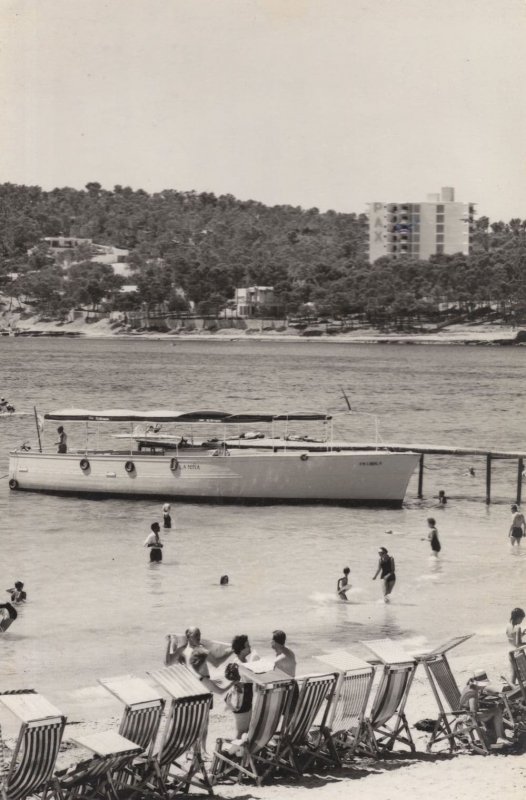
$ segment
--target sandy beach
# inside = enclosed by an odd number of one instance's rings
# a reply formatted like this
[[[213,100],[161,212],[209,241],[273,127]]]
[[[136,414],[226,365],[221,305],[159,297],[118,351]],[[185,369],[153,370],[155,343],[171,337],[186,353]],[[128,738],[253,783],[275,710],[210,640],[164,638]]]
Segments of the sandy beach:
[[[404,800],[408,797],[424,796],[429,800],[471,800],[478,797],[487,800],[515,800],[523,796],[526,782],[526,741],[490,755],[449,754],[448,750],[426,753],[426,744],[430,735],[414,729],[414,723],[423,718],[436,718],[436,705],[423,668],[418,666],[405,711],[416,746],[416,753],[412,754],[405,748],[398,746],[395,751],[379,759],[358,756],[352,763],[339,769],[320,770],[300,778],[278,778],[260,788],[250,783],[236,784],[218,784],[215,788],[216,796],[238,800],[256,799],[305,800],[313,796],[322,800],[343,800],[356,791],[362,800]],[[118,729],[121,708],[115,700],[115,714],[96,723],[74,720],[67,726],[57,766],[62,768],[88,757],[89,753],[71,742],[70,738],[100,730]],[[472,657],[450,657],[449,661],[458,683],[461,687],[476,668],[485,667],[491,679],[498,683],[500,674],[507,672],[507,656],[504,646],[502,651],[496,651],[488,658],[487,652],[480,662]],[[234,727],[231,713],[226,710],[223,699],[216,696],[210,722],[207,747],[209,752],[213,752],[216,736],[227,738],[233,734]],[[101,686],[97,690],[101,698],[107,696],[105,690]],[[15,739],[6,737],[6,743],[11,749]]]
[[[251,328],[246,330],[234,327],[226,327],[213,332],[207,330],[199,331],[172,330],[166,333],[143,330],[133,331],[104,319],[93,322],[80,318],[62,323],[56,320],[43,320],[36,317],[21,316],[18,312],[0,312],[0,332],[16,331],[19,335],[65,336],[99,338],[139,338],[170,340],[175,343],[189,340],[252,341],[290,341],[371,344],[375,343],[405,345],[418,344],[457,344],[489,346],[513,342],[519,329],[510,325],[491,323],[467,324],[453,324],[442,330],[414,333],[388,332],[372,328],[360,328],[339,334],[304,335],[296,329],[276,330]]]

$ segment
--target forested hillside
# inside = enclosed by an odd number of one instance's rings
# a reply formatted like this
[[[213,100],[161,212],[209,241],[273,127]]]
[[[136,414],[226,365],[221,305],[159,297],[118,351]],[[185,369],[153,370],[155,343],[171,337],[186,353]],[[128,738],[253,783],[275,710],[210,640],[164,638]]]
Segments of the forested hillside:
[[[438,302],[454,302],[466,309],[489,301],[500,304],[504,313],[526,304],[526,221],[515,220],[490,224],[486,216],[477,219],[471,256],[439,256],[428,262],[381,259],[371,266],[367,261],[367,216],[287,206],[268,207],[255,201],[240,201],[231,196],[168,190],[153,194],[116,185],[111,192],[93,181],[83,190],[60,188],[47,192],[33,186],[0,185],[0,291],[16,299],[32,302],[42,313],[60,315],[79,304],[109,304],[112,308],[131,309],[143,303],[171,311],[185,310],[190,300],[201,314],[215,314],[233,297],[235,286],[275,286],[275,307],[260,311],[281,316],[301,313],[310,302],[319,315],[339,317],[355,312],[398,319],[435,313]],[[107,267],[88,262],[89,253],[78,253],[80,264],[66,273],[40,245],[28,256],[28,250],[38,244],[42,237],[59,235],[89,238],[95,242],[129,249],[138,293],[123,295],[118,291],[123,281]]]

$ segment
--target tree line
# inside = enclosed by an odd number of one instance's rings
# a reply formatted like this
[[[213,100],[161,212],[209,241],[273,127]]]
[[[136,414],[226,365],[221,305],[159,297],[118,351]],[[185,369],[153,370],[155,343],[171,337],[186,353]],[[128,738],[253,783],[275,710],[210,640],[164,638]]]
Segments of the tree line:
[[[400,325],[437,317],[441,304],[455,305],[458,310],[470,314],[487,305],[508,316],[526,306],[526,221],[492,222],[482,215],[473,225],[471,254],[437,255],[428,261],[382,258],[370,265],[367,256],[368,230],[366,214],[348,214],[282,205],[270,207],[252,200],[241,201],[230,195],[169,190],[151,194],[120,185],[106,191],[98,182],[88,183],[83,191],[66,187],[44,192],[40,187],[0,184],[0,291],[15,303],[30,303],[43,314],[60,317],[79,305],[125,311],[141,308],[177,313],[187,311],[191,306],[200,314],[216,314],[233,300],[236,286],[274,286],[273,306],[259,309],[261,315],[280,317],[299,315],[339,318],[360,314],[379,324],[386,320]],[[121,293],[123,278],[114,274],[110,266],[92,261],[94,250],[84,243],[72,254],[75,263],[66,269],[52,257],[42,238],[56,236],[77,237],[130,250],[129,262],[133,272],[127,282],[138,286],[135,292]]]

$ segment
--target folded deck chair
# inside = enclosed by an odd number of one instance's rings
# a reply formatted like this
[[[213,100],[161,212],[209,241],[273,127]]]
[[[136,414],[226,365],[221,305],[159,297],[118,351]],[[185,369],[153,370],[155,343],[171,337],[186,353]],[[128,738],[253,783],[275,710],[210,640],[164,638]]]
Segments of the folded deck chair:
[[[252,710],[248,732],[239,740],[231,740],[217,739],[211,771],[212,784],[235,776],[239,782],[244,777],[250,778],[261,786],[267,774],[274,769],[274,760],[267,755],[267,748],[289,706],[296,683],[287,675],[281,679],[274,673],[268,676],[258,674],[254,681]]]
[[[33,692],[11,694],[1,694],[0,702],[21,720],[21,726],[10,764],[5,766],[2,796],[5,800],[21,800],[29,796],[39,796],[45,800],[50,788],[52,776],[67,718],[40,694]]]
[[[267,777],[277,770],[284,770],[300,776],[316,758],[326,762],[338,760],[334,753],[330,752],[331,758],[327,758],[324,752],[323,743],[320,739],[319,730],[325,731],[325,724],[338,678],[338,674],[334,672],[297,678],[299,693],[294,702],[290,704],[284,719],[282,729],[270,743],[269,754],[273,764],[268,772]],[[309,738],[309,734],[319,713],[322,714],[318,729],[318,735]]]
[[[446,655],[449,651],[473,636],[472,633],[454,638],[426,653],[417,655],[417,662],[423,664],[439,710],[439,715],[427,747],[428,753],[437,744],[446,741],[451,751],[467,748],[475,753],[486,754],[490,751],[486,739],[483,722],[478,714],[460,706],[461,691],[453,674]]]
[[[408,695],[416,669],[417,663],[397,642],[388,639],[361,641],[382,661],[380,680],[370,711],[365,718],[362,733],[354,748],[376,757],[383,751],[391,751],[397,742],[404,744],[414,753],[415,747],[404,711]]]
[[[364,735],[365,715],[375,675],[374,667],[360,658],[343,650],[338,650],[316,657],[339,671],[339,676],[324,727],[320,727],[320,733],[327,745],[328,755],[333,757],[338,766],[341,761],[341,756],[352,756]]]
[[[101,798],[105,800],[119,800],[118,787],[114,777],[143,752],[143,748],[137,745],[114,731],[104,731],[83,736],[71,737],[74,742],[94,753],[93,757],[81,761],[69,768],[55,772],[54,787],[54,794],[58,800],[71,800],[71,798],[81,797],[85,800],[91,798]]]
[[[191,784],[212,794],[212,788],[201,752],[201,741],[207,729],[210,709],[212,702],[212,694],[207,691],[196,675],[183,665],[173,665],[147,674],[171,696],[166,722],[158,751],[148,761],[145,774],[150,786],[162,794],[179,790],[189,791]],[[186,763],[182,763],[181,758],[184,754],[188,754]],[[197,773],[201,773],[201,781],[194,778]]]

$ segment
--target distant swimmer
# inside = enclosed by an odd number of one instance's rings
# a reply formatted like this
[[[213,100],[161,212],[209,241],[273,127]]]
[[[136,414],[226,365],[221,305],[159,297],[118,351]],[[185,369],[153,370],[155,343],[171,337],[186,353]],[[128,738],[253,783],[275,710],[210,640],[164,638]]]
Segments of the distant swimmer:
[[[18,614],[16,610],[10,602],[4,604],[0,604],[0,632],[5,632],[16,619]]]
[[[384,602],[389,604],[390,600],[388,595],[390,595],[394,587],[396,581],[395,566],[394,558],[388,554],[388,550],[384,547],[380,547],[378,552],[379,556],[378,568],[373,578],[375,581],[379,574],[383,583],[383,588]]]
[[[447,503],[447,498],[444,490],[439,490],[438,495],[438,502],[440,506],[445,506]]]
[[[521,538],[525,535],[525,527],[526,525],[524,515],[519,511],[518,506],[514,504],[511,506],[512,520],[509,531],[509,535],[512,546],[516,545],[520,547]]]
[[[439,540],[438,533],[436,526],[436,522],[434,518],[428,518],[427,522],[429,529],[427,539],[430,543],[431,549],[434,555],[438,557],[438,554],[441,550],[441,544]]]
[[[155,522],[151,524],[151,531],[144,543],[144,546],[149,548],[150,552],[150,562],[162,562],[162,549],[163,545],[159,536],[160,527],[159,523]]]
[[[229,576],[227,575],[222,575],[220,579],[220,585],[224,586],[229,584]]]
[[[343,600],[347,601],[348,600],[346,592],[351,588],[349,581],[350,568],[346,566],[343,570],[343,576],[338,579],[337,584],[337,593],[339,597]]]
[[[475,469],[472,467],[470,467],[468,473],[470,476],[475,477],[476,473],[475,474]]]
[[[27,593],[24,589],[24,585],[22,581],[17,581],[14,583],[14,587],[6,590],[10,594],[10,598],[12,603],[19,604],[26,601],[27,597]]]
[[[171,512],[171,506],[168,502],[163,505],[163,529],[170,529],[172,526],[172,520],[170,510]]]

